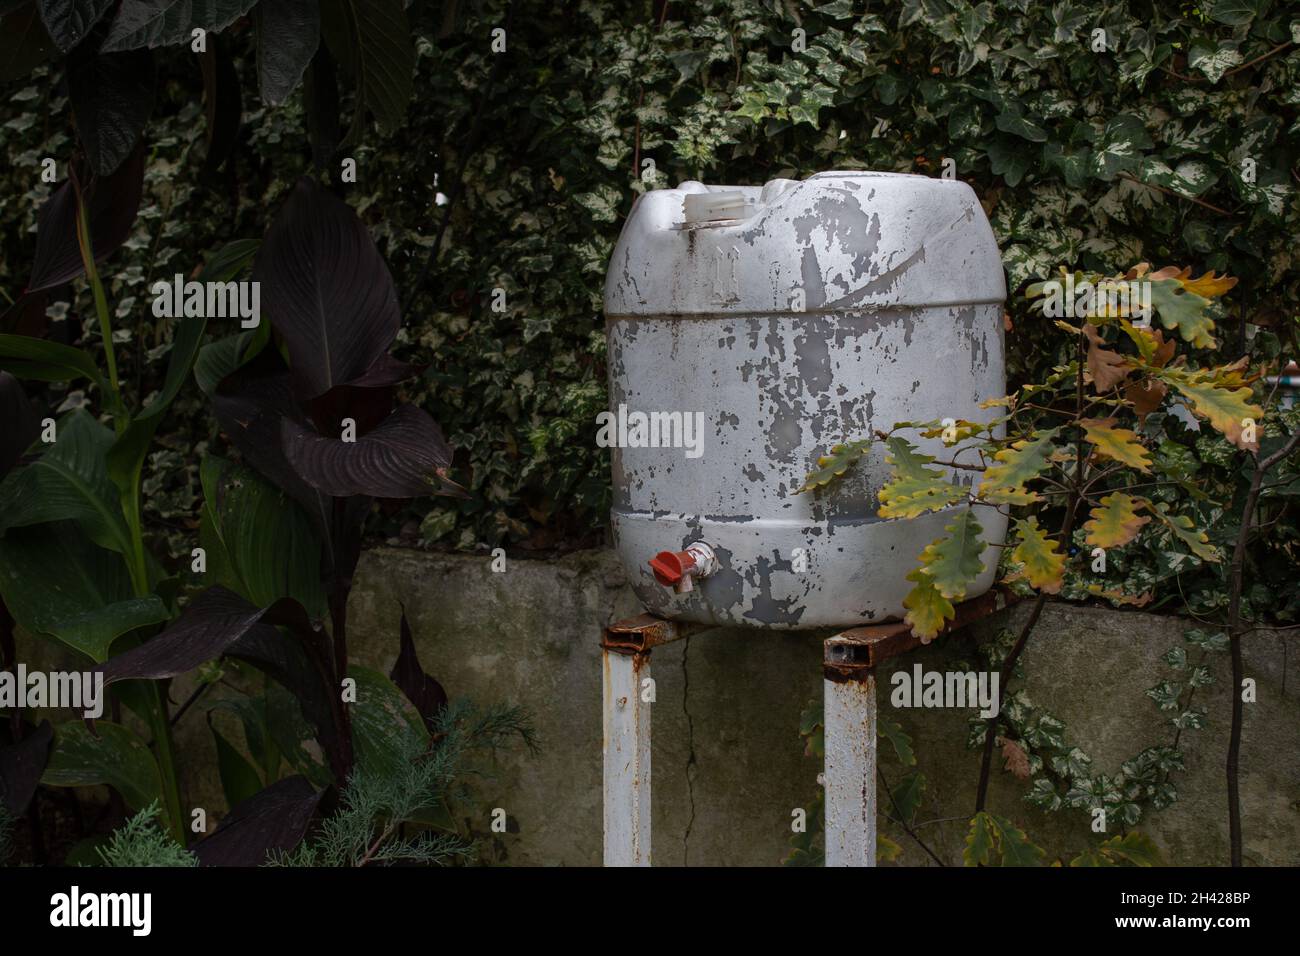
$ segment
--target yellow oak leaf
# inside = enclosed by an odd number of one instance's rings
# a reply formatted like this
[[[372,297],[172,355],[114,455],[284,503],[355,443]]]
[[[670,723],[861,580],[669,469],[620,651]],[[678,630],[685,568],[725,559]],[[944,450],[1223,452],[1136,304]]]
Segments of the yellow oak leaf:
[[[1137,515],[1137,510],[1146,504],[1145,500],[1134,498],[1124,493],[1116,492],[1101,499],[1100,505],[1092,510],[1090,519],[1084,524],[1087,543],[1094,547],[1109,548],[1123,546],[1134,539],[1142,527],[1150,521],[1149,517]]]
[[[1065,557],[1058,549],[1057,542],[1047,537],[1045,532],[1038,525],[1036,517],[1031,516],[1016,522],[1019,542],[1012,553],[1012,560],[1023,565],[1023,575],[1030,585],[1049,594],[1058,593],[1062,587],[1065,565]]]
[[[947,620],[952,620],[955,614],[952,604],[939,592],[932,577],[919,567],[905,577],[915,585],[902,602],[907,611],[905,621],[911,628],[913,634],[921,639],[923,643],[929,643],[943,628]]]
[[[1139,436],[1133,431],[1115,426],[1116,418],[1082,419],[1079,424],[1085,429],[1085,439],[1094,445],[1096,454],[1101,457],[1116,461],[1147,473],[1151,462],[1148,450],[1141,444]]]

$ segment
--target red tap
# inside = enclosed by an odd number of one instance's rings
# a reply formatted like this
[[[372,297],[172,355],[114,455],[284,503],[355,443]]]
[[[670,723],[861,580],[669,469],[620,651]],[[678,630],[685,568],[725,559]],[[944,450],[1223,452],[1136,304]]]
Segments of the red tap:
[[[695,565],[695,557],[688,551],[661,551],[652,559],[648,562],[658,583],[666,587],[676,587]]]

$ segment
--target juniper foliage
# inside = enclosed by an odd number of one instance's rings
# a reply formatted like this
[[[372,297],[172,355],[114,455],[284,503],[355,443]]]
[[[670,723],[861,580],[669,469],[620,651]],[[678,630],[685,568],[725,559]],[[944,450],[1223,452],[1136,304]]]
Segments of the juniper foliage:
[[[273,859],[271,865],[295,867],[354,867],[389,864],[442,865],[472,857],[476,842],[458,833],[423,830],[409,837],[404,831],[431,810],[464,793],[464,778],[478,774],[469,760],[517,737],[533,753],[538,745],[531,722],[520,708],[499,706],[482,710],[462,701],[449,704],[434,720],[428,740],[413,735],[403,737],[401,759],[394,762],[395,774],[354,772],[342,794],[338,811],[323,822],[317,832],[292,852]]]

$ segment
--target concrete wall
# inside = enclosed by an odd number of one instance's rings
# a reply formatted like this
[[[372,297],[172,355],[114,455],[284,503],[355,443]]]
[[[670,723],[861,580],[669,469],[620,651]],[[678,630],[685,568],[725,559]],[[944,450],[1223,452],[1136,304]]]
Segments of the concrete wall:
[[[461,811],[485,826],[490,807],[505,807],[513,825],[498,845],[506,863],[536,865],[596,865],[601,860],[601,740],[599,635],[603,625],[640,611],[611,553],[591,550],[552,561],[510,560],[506,573],[491,573],[488,559],[379,548],[362,558],[348,624],[355,661],[387,670],[395,654],[400,600],[407,607],[422,661],[452,695],[520,704],[531,712],[542,740],[541,755],[502,751],[492,777],[481,781]],[[657,686],[654,720],[654,860],[659,865],[773,865],[787,849],[792,808],[808,806],[816,793],[817,762],[803,756],[797,730],[801,708],[821,695],[821,636],[717,630],[657,649],[651,662]],[[1029,694],[1066,722],[1070,740],[1092,754],[1097,768],[1109,773],[1145,747],[1167,741],[1171,732],[1144,691],[1171,673],[1159,658],[1182,639],[1183,621],[1146,614],[1051,604],[1042,617],[1025,657]],[[1296,632],[1255,632],[1246,645],[1247,673],[1258,681],[1258,703],[1247,705],[1241,764],[1246,859],[1255,864],[1300,865],[1300,676],[1287,674],[1287,645],[1296,657]],[[1198,691],[1198,702],[1209,707],[1210,726],[1182,734],[1188,770],[1176,776],[1180,801],[1140,823],[1174,864],[1224,864],[1228,856],[1224,770],[1229,714],[1227,655],[1216,655],[1216,684]],[[888,700],[890,670],[880,677],[880,707],[910,732],[929,784],[918,820],[954,820],[922,826],[920,835],[945,862],[958,862],[978,776],[978,754],[965,748],[969,710],[893,710]],[[990,810],[1012,818],[1053,855],[1077,853],[1092,841],[1088,817],[1076,810],[1044,815],[1020,800],[1026,784],[998,771],[991,791]],[[949,670],[975,664],[972,643],[1016,622],[1025,608],[1016,608],[905,658],[894,666]],[[891,831],[907,863],[926,864],[930,858],[904,834]]]
[[[400,601],[407,608],[423,665],[456,697],[523,705],[530,713],[542,740],[540,755],[504,749],[457,807],[459,817],[486,837],[492,807],[509,813],[510,832],[488,841],[488,859],[519,865],[599,865],[601,858],[600,628],[640,611],[611,552],[590,550],[549,561],[509,560],[506,573],[491,573],[489,560],[380,547],[362,557],[348,622],[354,662],[388,671],[396,654]],[[658,696],[653,708],[653,854],[657,865],[775,865],[788,851],[792,809],[811,806],[820,762],[803,755],[798,730],[801,709],[822,696],[821,635],[718,629],[656,649],[651,660]],[[1171,730],[1144,691],[1173,674],[1160,657],[1181,642],[1185,621],[1148,613],[1049,603],[1024,656],[1028,694],[1067,724],[1069,741],[1091,754],[1098,770],[1111,774],[1146,746],[1169,742]],[[1256,631],[1246,639],[1246,673],[1258,682],[1258,702],[1246,705],[1241,767],[1245,859],[1251,864],[1300,866],[1300,674],[1288,672],[1288,657],[1300,660],[1300,631]],[[919,834],[945,863],[959,863],[978,778],[979,754],[965,747],[970,710],[892,708],[890,675],[897,669],[960,670],[978,666],[974,646],[1003,627],[1015,627],[1027,609],[1020,605],[897,661],[877,678],[879,707],[910,733],[927,786],[917,819],[929,821]],[[1153,837],[1171,864],[1222,866],[1228,859],[1224,762],[1230,715],[1227,654],[1213,658],[1215,683],[1196,692],[1209,714],[1209,727],[1182,735],[1187,771],[1174,776],[1181,797],[1172,808],[1145,816],[1138,827]],[[1024,803],[1025,783],[1000,770],[991,787],[990,809],[1017,822],[1049,855],[1071,857],[1096,840],[1080,810],[1045,814]],[[227,810],[215,768],[215,744],[197,712],[179,724],[176,741],[186,805],[205,807],[214,825]],[[72,655],[46,643],[20,642],[20,660],[45,669],[76,668]],[[902,863],[928,866],[933,861],[906,835],[882,822],[882,830],[903,847]],[[882,769],[893,783],[902,773],[882,744]],[[176,681],[171,698],[184,701],[193,686],[192,677]]]

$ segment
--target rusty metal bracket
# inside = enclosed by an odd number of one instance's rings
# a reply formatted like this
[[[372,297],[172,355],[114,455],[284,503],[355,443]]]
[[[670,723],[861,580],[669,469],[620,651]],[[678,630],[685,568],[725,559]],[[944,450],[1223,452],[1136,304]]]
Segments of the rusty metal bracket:
[[[864,680],[868,673],[885,661],[908,652],[922,645],[922,641],[911,633],[911,627],[902,621],[854,628],[839,633],[824,642],[823,674],[826,680],[834,682]],[[1001,591],[992,590],[976,598],[956,605],[954,619],[940,633],[940,637],[990,615],[1016,601],[1015,597]]]
[[[648,613],[644,613],[603,628],[601,646],[604,651],[622,654],[647,653],[655,647],[681,639],[708,627],[708,625],[668,620]]]

